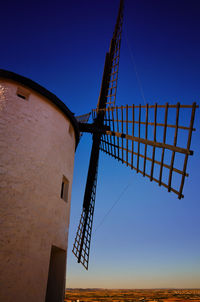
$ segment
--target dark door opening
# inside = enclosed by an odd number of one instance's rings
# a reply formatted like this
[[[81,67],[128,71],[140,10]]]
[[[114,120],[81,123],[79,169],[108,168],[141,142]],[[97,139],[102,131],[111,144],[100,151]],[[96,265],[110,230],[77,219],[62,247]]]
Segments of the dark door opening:
[[[66,262],[66,251],[52,245],[51,252],[49,268],[48,278],[45,302],[62,302],[64,298],[65,282]]]

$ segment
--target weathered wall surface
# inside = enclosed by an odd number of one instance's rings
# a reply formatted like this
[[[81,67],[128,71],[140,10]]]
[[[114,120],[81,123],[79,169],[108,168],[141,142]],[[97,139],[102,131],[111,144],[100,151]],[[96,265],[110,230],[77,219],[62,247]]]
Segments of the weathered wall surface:
[[[52,244],[67,251],[68,230],[70,213],[71,188],[73,172],[75,145],[75,140],[73,127],[69,130],[70,123],[66,116],[48,100],[31,90],[28,100],[24,100],[16,95],[18,84],[13,82],[0,79],[0,192],[1,236],[0,243],[1,249],[0,262],[1,266],[0,279],[0,301],[9,302],[13,301],[28,302],[41,302],[45,301],[50,256]],[[61,186],[63,175],[69,180],[69,199],[67,203],[60,198]]]

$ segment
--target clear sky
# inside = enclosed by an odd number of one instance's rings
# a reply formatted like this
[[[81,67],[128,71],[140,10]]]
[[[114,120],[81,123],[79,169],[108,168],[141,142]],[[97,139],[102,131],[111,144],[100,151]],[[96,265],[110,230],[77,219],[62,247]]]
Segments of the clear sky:
[[[180,200],[173,194],[135,173],[105,154],[100,155],[99,172],[89,271],[85,271],[77,262],[71,251],[81,212],[91,144],[91,135],[87,134],[82,137],[76,153],[73,185],[67,271],[67,287],[143,288],[172,287],[200,287],[200,215],[199,176],[200,166],[199,151],[200,145],[199,122],[200,113],[198,109],[195,125],[197,130],[194,134],[191,149],[195,152],[189,160],[188,170],[189,176],[185,183],[184,192],[185,198]],[[3,1],[1,5],[0,32],[0,67],[29,77],[54,93],[77,115],[89,112],[97,103],[104,63],[105,54],[108,49],[114,27],[119,4],[119,0],[34,1],[22,1]],[[195,101],[199,103],[200,93],[200,0],[125,0],[125,7],[117,99],[117,105],[133,104],[176,103],[190,104]]]

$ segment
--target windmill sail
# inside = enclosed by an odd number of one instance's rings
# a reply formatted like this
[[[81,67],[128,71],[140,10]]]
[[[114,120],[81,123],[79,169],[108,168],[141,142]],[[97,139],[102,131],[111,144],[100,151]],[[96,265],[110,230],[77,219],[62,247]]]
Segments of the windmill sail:
[[[91,113],[90,111],[89,113],[78,116],[75,116],[76,120],[80,123],[85,124],[87,123],[90,117]],[[80,138],[81,138],[83,134],[80,130]]]
[[[112,39],[110,43],[109,53],[107,54],[108,58],[107,79],[106,81],[107,89],[106,95],[104,97],[103,106],[110,107],[115,106],[117,87],[118,77],[119,65],[120,53],[121,39],[123,20],[123,6],[124,1],[120,0],[120,5],[116,24]],[[99,98],[99,99],[97,107],[102,107],[101,92]]]
[[[83,123],[87,123],[90,117],[91,113],[92,112],[78,116],[75,116],[76,120],[79,122]]]
[[[88,174],[85,192],[82,212],[75,240],[72,251],[77,258],[79,263],[81,263],[87,270],[88,268],[89,258],[90,246],[92,230],[94,210],[96,193],[97,178],[98,168],[99,152],[100,136],[98,142],[93,143]]]
[[[75,240],[74,245],[72,251],[77,258],[79,263],[82,263],[85,268],[88,269],[90,246],[95,202],[97,180],[98,166],[99,153],[101,141],[101,132],[93,132],[93,142],[88,173],[83,204],[83,208],[81,217]],[[117,85],[119,62],[120,49],[121,39],[122,23],[123,15],[123,0],[120,0],[120,5],[116,24],[112,40],[111,40],[109,52],[106,55],[104,70],[100,94],[97,106],[98,109],[102,109],[113,106],[115,104]],[[100,111],[96,113],[96,118],[93,124],[94,128],[99,129],[103,128],[104,122],[104,112]]]
[[[170,192],[174,192],[180,198],[184,197],[182,192],[186,176],[188,178],[187,167],[188,157],[194,153],[190,149],[194,121],[195,113],[197,106],[195,102],[191,105],[182,105],[178,103],[175,105],[164,104],[166,105],[136,105],[115,107],[119,63],[123,10],[123,0],[120,0],[120,6],[116,25],[109,51],[106,55],[103,77],[97,108],[92,111],[93,123],[89,125],[86,120],[82,118],[79,119],[79,127],[81,132],[88,132],[92,133],[93,141],[84,199],[82,213],[73,248],[73,252],[81,264],[88,270],[90,247],[96,193],[99,155],[100,150],[120,161],[144,176],[164,187]]]
[[[164,105],[148,105],[144,106],[138,105],[114,107],[98,110],[93,110],[93,120],[100,111],[104,113],[104,123],[111,129],[102,135],[100,149],[104,152],[112,156],[144,176],[164,187],[178,195],[178,199],[184,197],[182,193],[185,179],[188,175],[186,172],[188,156],[193,154],[190,148],[192,133],[195,129],[193,127],[196,107],[198,107],[195,102],[193,105],[180,105],[180,103],[173,105],[166,104]],[[187,123],[187,127],[183,125]]]

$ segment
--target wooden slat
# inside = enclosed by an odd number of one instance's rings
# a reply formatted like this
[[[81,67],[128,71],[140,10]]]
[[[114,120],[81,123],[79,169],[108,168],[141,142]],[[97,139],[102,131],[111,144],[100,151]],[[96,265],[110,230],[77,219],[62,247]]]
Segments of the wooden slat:
[[[112,81],[112,84],[111,87],[108,88],[108,90],[111,90],[111,92],[112,92],[112,90],[113,90],[117,88],[117,86],[113,86],[113,81]],[[111,94],[112,94],[112,93]]]
[[[138,137],[140,140],[140,128],[141,114],[141,105],[139,105],[139,120],[138,133]],[[139,161],[140,147],[140,142],[138,142],[138,149],[137,164],[137,173],[139,170]]]
[[[126,133],[128,136],[128,121],[127,123],[128,119],[128,104],[126,107]],[[128,166],[128,139],[126,139],[126,160]]]
[[[105,131],[105,134],[110,135],[112,135],[121,138],[126,138],[133,141],[149,145],[154,146],[159,148],[163,148],[177,152],[185,154],[192,155],[193,153],[193,151],[183,148],[176,146],[153,141],[144,139],[142,138],[136,137],[130,136],[132,135],[127,135],[123,133],[112,132],[110,131]]]
[[[110,152],[110,147],[108,143],[109,141],[108,142],[108,137],[106,137],[107,142],[106,146],[107,145],[108,152]],[[106,111],[106,116],[108,121],[108,111]]]
[[[173,151],[171,159],[170,171],[169,173],[168,188],[169,193],[171,189],[172,174],[174,161],[175,155],[175,151]],[[180,107],[180,103],[177,103],[176,118],[176,125],[174,139],[174,146],[176,146],[177,142],[178,128],[179,112]]]
[[[114,60],[119,58],[119,55],[115,55],[117,56],[113,57],[112,61],[114,61]]]
[[[195,115],[196,103],[194,102],[192,106],[192,110],[190,124],[190,129],[188,134],[187,149],[188,150],[190,149],[193,127]],[[186,154],[185,157],[183,168],[183,175],[181,181],[180,189],[179,190],[179,194],[178,198],[180,199],[182,195],[183,188],[186,174],[186,170],[188,158],[188,154]]]
[[[111,130],[111,126],[110,113],[110,106],[108,112],[107,110],[108,114],[108,125],[110,128]],[[110,136],[110,141],[112,144],[112,139]],[[112,151],[112,145],[111,147],[111,153]]]
[[[178,125],[178,129],[186,130],[190,130],[190,128],[185,126],[182,126]],[[170,128],[176,128],[176,126],[171,124],[168,124],[167,127]],[[157,123],[157,126],[165,127],[165,124],[161,123]],[[148,122],[148,126],[154,126],[154,123],[150,122]],[[140,121],[141,126],[142,125],[146,125],[146,122],[144,122]],[[134,121],[135,124],[139,124],[139,121]],[[191,130],[196,131],[196,129],[194,128]],[[132,121],[128,121],[128,123],[132,123]],[[116,120],[113,121],[116,122]],[[118,121],[121,122],[121,120]]]
[[[116,159],[116,145],[115,136],[113,137],[114,141],[114,146],[115,144],[114,151],[114,155]],[[115,132],[115,124],[116,123],[112,122],[112,130],[113,131]],[[114,120],[114,112],[113,111],[114,109],[113,108],[111,109],[112,115],[112,121]]]
[[[106,96],[107,98],[111,98],[115,96],[115,94],[111,94]],[[109,108],[109,107],[108,106],[108,108]]]
[[[122,121],[121,126],[121,130],[123,134],[123,106],[121,106],[121,119]],[[121,137],[122,151],[122,161],[123,159],[123,137]]]
[[[109,75],[112,76],[118,72],[118,70],[115,71],[110,73]]]
[[[134,105],[132,105],[132,123],[133,121],[132,126],[132,135],[134,138],[134,114],[135,116],[134,111]],[[134,142],[132,139],[132,147],[131,162],[131,168],[133,168],[133,158],[134,146]]]
[[[119,132],[119,128],[118,117],[118,109],[116,106],[116,111],[117,125],[117,132]],[[118,157],[117,157],[119,161],[119,137],[117,137],[117,144],[118,148],[117,149]]]
[[[181,105],[180,103],[180,108],[191,108],[194,106],[192,105]],[[140,108],[146,108],[146,105],[135,105],[135,107],[134,105],[135,109],[142,107]],[[169,104],[168,107],[171,108],[176,108],[177,106],[178,105]],[[161,105],[157,104],[157,108],[165,108],[165,105]],[[116,106],[115,108],[120,108],[122,107],[124,110],[126,107],[126,105],[122,106],[124,105],[120,106],[121,107]],[[102,110],[105,111],[108,109],[104,108],[106,109],[94,109],[94,111]],[[149,109],[152,108],[156,107],[154,106],[156,105],[149,105]],[[129,105],[128,108],[132,108],[132,105]],[[196,105],[196,108],[199,108],[199,105]]]
[[[155,104],[154,111],[154,142],[156,142],[156,131],[157,123],[156,125],[157,121],[157,104]],[[150,179],[152,182],[153,178],[154,165],[155,155],[155,146],[153,146],[152,162],[151,169],[151,175]]]
[[[146,117],[145,132],[145,139],[147,139],[148,135],[148,104],[146,104]],[[143,174],[143,176],[145,176],[146,164],[146,160],[147,148],[147,144],[145,144],[145,148],[144,159]]]
[[[166,139],[167,126],[168,110],[168,103],[166,103],[165,108],[165,120],[163,136],[163,142],[165,145]],[[165,148],[162,148],[161,164],[160,170],[159,181],[159,185],[161,185],[162,179],[163,166],[164,156]]]
[[[117,79],[113,79],[113,80],[108,81],[111,83],[112,83],[116,81],[117,81]]]
[[[114,101],[110,101],[105,103],[108,105],[109,104],[114,104]],[[112,105],[112,107],[113,107],[113,106]]]

